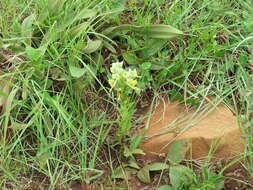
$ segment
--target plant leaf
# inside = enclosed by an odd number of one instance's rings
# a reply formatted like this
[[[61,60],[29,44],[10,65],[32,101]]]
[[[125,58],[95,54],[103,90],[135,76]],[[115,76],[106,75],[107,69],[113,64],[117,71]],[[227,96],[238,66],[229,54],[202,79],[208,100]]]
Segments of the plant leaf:
[[[40,49],[36,49],[30,46],[27,46],[25,50],[26,53],[28,58],[33,61],[38,61],[41,57],[43,54],[43,53]]]
[[[65,0],[49,0],[48,3],[48,9],[50,14],[52,14],[57,15],[62,9],[65,2]]]
[[[97,15],[97,11],[94,9],[90,9],[84,8],[83,10],[79,11],[77,15],[76,16],[74,21],[78,20],[85,19],[93,17]]]
[[[71,33],[70,33],[72,37],[73,37],[83,32],[85,32],[90,25],[88,22],[84,22],[75,26],[71,29]]]
[[[21,28],[21,32],[23,37],[27,38],[26,41],[26,42],[29,46],[31,44],[31,40],[33,32],[33,30],[32,26],[34,22],[35,18],[35,14],[31,14],[31,15],[25,18],[22,23]]]
[[[135,159],[130,159],[129,163],[128,161],[128,166],[135,169],[140,169],[140,168],[137,163]]]
[[[140,57],[144,59],[146,59],[154,55],[164,47],[167,42],[166,40],[156,39],[152,39],[148,40],[145,46],[146,47],[148,47],[141,51]]]
[[[189,168],[185,166],[181,165],[176,165],[178,166],[174,166],[170,167],[169,175],[170,179],[170,183],[171,183],[173,187],[177,188],[181,187],[185,185],[190,185],[195,183],[196,181],[196,176],[194,172]]]
[[[125,52],[123,53],[122,54],[122,55],[125,61],[130,65],[134,65],[135,63],[135,65],[140,63],[139,59],[137,57],[134,53],[130,52]]]
[[[42,50],[43,54],[44,54],[47,49],[47,48],[49,45],[51,43],[59,39],[60,38],[59,31],[60,33],[58,26],[56,25],[52,25],[54,26],[51,26],[47,32],[45,34],[42,40],[41,39],[40,49]]]
[[[117,53],[116,49],[108,42],[104,40],[103,42],[103,46],[109,50],[113,53]]]
[[[97,40],[91,41],[93,40],[88,40],[86,47],[84,48],[84,52],[89,54],[94,52],[98,50],[101,46],[102,42],[101,40]]]
[[[81,68],[71,65],[69,65],[69,67],[70,73],[72,77],[79,78],[85,74],[86,70],[85,68]]]
[[[130,32],[128,31],[142,33],[148,35],[148,37],[152,38],[161,39],[169,39],[180,36],[184,34],[183,32],[169,25],[165,25],[157,24],[145,26],[139,26],[127,24],[124,24],[119,26],[113,27],[111,27],[103,31],[104,36],[105,35],[109,35],[112,38],[119,34],[119,32],[125,31],[126,32]]]
[[[173,187],[172,187],[168,185],[162,185],[164,186],[160,186],[157,190],[173,190]]]
[[[147,165],[144,167],[150,171],[155,171],[164,170],[169,168],[169,165],[166,164],[161,162],[157,162],[149,165]]]
[[[79,13],[72,12],[74,13],[70,13],[63,19],[62,20],[56,27],[56,31],[59,32],[64,32],[66,28],[70,27],[73,24],[77,21],[93,17],[97,14],[97,11],[93,9],[89,9],[85,8],[83,10],[79,11],[77,12]]]
[[[152,25],[148,26],[147,31],[148,35],[152,38],[163,39],[170,39],[184,34],[183,32],[169,25],[158,24],[156,25]]]
[[[145,168],[143,168],[140,170],[139,171],[137,174],[137,176],[141,182],[142,181],[144,183],[150,183],[151,182],[150,177],[149,170],[148,169],[144,167]]]
[[[126,147],[124,149],[124,156],[127,157],[133,156],[135,154],[140,154],[145,155],[144,151],[140,149],[135,149],[131,150]]]
[[[129,179],[130,177],[130,173],[122,168],[123,167],[119,167],[114,170],[113,171],[113,175],[111,177],[114,179]]]
[[[168,155],[168,160],[173,163],[175,164],[179,163],[184,159],[185,155],[185,148],[184,143],[185,145],[185,140],[180,140],[182,141],[178,141],[172,144],[173,145],[169,148]]]
[[[125,8],[126,0],[109,0],[111,1],[107,1],[107,8],[112,12],[109,16],[112,18],[118,17],[123,11]]]

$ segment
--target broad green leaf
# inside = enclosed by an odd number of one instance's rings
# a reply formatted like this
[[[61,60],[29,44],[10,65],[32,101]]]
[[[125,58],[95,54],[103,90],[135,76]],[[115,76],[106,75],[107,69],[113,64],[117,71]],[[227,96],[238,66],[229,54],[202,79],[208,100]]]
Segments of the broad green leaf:
[[[125,157],[129,157],[132,156],[132,153],[128,147],[124,147],[124,155]]]
[[[149,171],[155,171],[164,170],[169,168],[169,165],[166,164],[161,162],[157,162],[149,165],[147,165],[143,168],[145,168]]]
[[[168,185],[162,185],[164,186],[160,186],[157,190],[173,190],[173,187],[172,187]]]
[[[79,11],[78,12],[78,13],[75,18],[75,22],[77,20],[85,19],[93,17],[97,15],[97,11],[94,9],[90,9],[84,8],[83,10]]]
[[[64,3],[65,3],[65,0],[48,0],[48,9],[50,14],[52,14],[56,15],[60,12],[62,11]]]
[[[169,65],[164,64],[164,62],[152,62],[152,64],[150,70],[158,71],[162,70],[166,71],[163,69],[169,70],[169,68],[173,67],[173,65],[167,66]]]
[[[47,49],[48,45],[53,42],[59,39],[60,37],[59,32],[60,34],[59,27],[58,29],[57,25],[54,25],[50,27],[50,28],[45,34],[42,40],[40,46],[41,51],[42,49],[43,55]]]
[[[41,57],[43,54],[43,53],[40,49],[36,49],[30,46],[27,46],[25,50],[27,57],[32,61],[38,61]]]
[[[144,59],[146,59],[154,55],[164,47],[167,42],[166,40],[156,39],[152,39],[148,40],[145,46],[146,47],[148,47],[141,51],[140,57]]]
[[[64,32],[65,29],[69,27],[76,22],[81,20],[86,19],[93,17],[97,14],[97,12],[96,10],[84,8],[83,10],[74,12],[73,13],[69,13],[66,17],[62,19],[62,21],[57,27],[57,31],[60,32]]]
[[[139,169],[140,169],[140,168],[137,163],[135,159],[130,159],[129,163],[128,161],[128,166],[132,168]]]
[[[101,40],[97,40],[91,41],[93,40],[88,40],[86,47],[84,48],[84,52],[89,54],[94,52],[98,50],[101,46],[102,42]]]
[[[145,62],[141,64],[140,67],[143,71],[144,70],[149,71],[149,70],[151,67],[152,63],[150,62]]]
[[[109,50],[113,53],[117,53],[116,49],[108,42],[104,40],[103,42],[103,46]]]
[[[75,36],[79,34],[87,31],[87,29],[89,26],[90,25],[89,22],[84,22],[75,26],[71,29],[71,34],[70,32],[71,36]]]
[[[50,70],[50,74],[52,79],[58,81],[66,81],[66,80],[68,77],[62,70],[57,67],[52,67]]]
[[[131,31],[140,32],[143,28],[143,26],[139,26],[127,24],[123,24],[123,25],[112,27],[110,27],[104,30],[103,33],[103,34],[107,36],[108,34],[111,37],[117,36],[119,33],[120,32],[124,32],[122,31],[127,32]]]
[[[185,145],[184,145],[186,141],[184,140],[180,140],[182,141],[178,141],[172,144],[173,145],[169,148],[168,155],[168,160],[173,163],[176,164],[181,162],[182,161],[183,161],[185,154]]]
[[[141,182],[142,181],[144,183],[150,183],[151,182],[150,177],[149,170],[148,169],[144,167],[145,168],[143,168],[140,170],[139,171],[137,174],[137,176]]]
[[[39,23],[43,23],[45,20],[49,15],[49,11],[48,7],[44,7],[44,9],[40,9],[42,10],[38,13],[37,20]]]
[[[31,40],[33,32],[33,30],[32,26],[35,20],[35,14],[33,14],[29,16],[24,19],[21,26],[21,32],[23,37],[27,38],[26,41],[26,42],[29,46],[31,44]]]
[[[152,25],[148,26],[148,28],[146,30],[148,34],[151,38],[164,39],[170,39],[184,34],[183,32],[169,25],[158,24],[156,25]]]
[[[128,31],[142,33],[147,35],[147,36],[151,38],[162,39],[169,39],[180,36],[184,34],[183,32],[169,25],[165,25],[157,24],[146,26],[139,26],[127,24],[123,24],[123,25],[107,28],[109,29],[104,30],[103,34],[106,35],[110,36],[111,38],[119,34],[119,32],[125,31],[126,32],[130,32]]]
[[[174,166],[170,167],[169,175],[170,179],[170,183],[171,183],[173,187],[181,187],[185,185],[194,184],[196,181],[196,176],[194,172],[189,168],[185,166],[181,165],[176,165],[178,166]]]
[[[70,73],[72,77],[79,78],[85,74],[86,70],[85,68],[81,68],[71,65],[69,65],[69,67]]]
[[[135,65],[140,63],[140,62],[138,58],[134,53],[129,52],[125,52],[123,53],[122,54],[122,55],[125,61],[130,65]]]
[[[127,157],[133,156],[135,154],[140,154],[145,155],[144,151],[140,149],[135,149],[131,150],[126,147],[124,149],[124,156]]]
[[[125,168],[126,172],[128,172],[130,174],[129,177],[129,179],[132,174],[137,174],[137,173],[139,169],[131,167],[127,167]]]
[[[114,17],[118,18],[118,16],[122,13],[125,8],[126,0],[109,0],[109,2],[108,0],[106,4],[107,10],[108,8],[110,12],[112,12],[109,16],[112,18],[116,18]]]
[[[104,61],[104,57],[102,56],[100,52],[96,52],[98,53],[95,53],[94,57],[94,61],[97,63],[97,67],[98,67],[101,73],[106,70],[105,69],[103,66]]]

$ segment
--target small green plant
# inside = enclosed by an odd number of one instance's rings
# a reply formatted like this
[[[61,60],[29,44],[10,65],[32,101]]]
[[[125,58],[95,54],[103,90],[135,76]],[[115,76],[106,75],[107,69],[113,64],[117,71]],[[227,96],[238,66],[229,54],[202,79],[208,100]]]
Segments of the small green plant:
[[[169,149],[167,159],[163,162],[157,162],[150,164],[146,165],[142,168],[135,167],[136,170],[138,170],[137,175],[138,179],[144,183],[149,184],[151,183],[151,178],[149,174],[155,171],[168,171],[168,175],[170,183],[170,185],[165,185],[158,187],[158,190],[200,190],[198,189],[207,190],[218,190],[224,188],[224,183],[221,173],[219,174],[214,173],[211,169],[207,164],[205,164],[199,168],[200,172],[200,175],[196,175],[192,167],[180,164],[184,159],[186,149],[184,145],[186,141],[179,141],[174,143]]]
[[[140,89],[137,84],[138,83],[137,79],[138,77],[137,72],[134,68],[134,70],[130,69],[124,69],[123,66],[123,62],[115,62],[117,63],[113,63],[111,69],[110,69],[112,74],[110,79],[108,81],[112,89],[116,90],[117,101],[119,105],[118,111],[121,117],[119,124],[120,127],[116,135],[117,136],[117,140],[118,142],[122,140],[122,138],[128,134],[131,127],[132,126],[131,121],[133,115],[135,111],[135,103],[133,94],[135,91],[138,95],[140,93]]]

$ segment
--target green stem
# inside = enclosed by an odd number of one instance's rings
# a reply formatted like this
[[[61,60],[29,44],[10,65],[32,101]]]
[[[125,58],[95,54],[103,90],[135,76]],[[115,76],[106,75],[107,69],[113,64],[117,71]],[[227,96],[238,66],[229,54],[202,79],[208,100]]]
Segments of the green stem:
[[[126,135],[128,135],[130,130],[132,126],[132,122],[131,122],[133,114],[134,114],[135,110],[135,103],[131,97],[127,96],[124,97],[123,96],[120,102],[119,113],[121,117],[121,119],[119,123],[119,128],[117,134],[117,140],[121,141]]]

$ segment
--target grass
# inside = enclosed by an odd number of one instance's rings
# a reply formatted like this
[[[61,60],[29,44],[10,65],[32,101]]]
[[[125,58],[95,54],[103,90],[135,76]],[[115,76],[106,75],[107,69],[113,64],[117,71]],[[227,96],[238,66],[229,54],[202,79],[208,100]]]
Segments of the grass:
[[[168,95],[173,99],[185,100],[188,104],[199,105],[197,99],[209,95],[214,95],[231,107],[238,116],[244,115],[248,122],[245,126],[245,135],[248,141],[245,145],[245,168],[253,176],[252,149],[251,110],[252,105],[249,94],[252,90],[248,84],[252,71],[252,25],[253,5],[251,1],[237,2],[230,0],[221,1],[175,0],[169,2],[164,0],[140,0],[124,1],[104,0],[90,1],[72,0],[68,1],[60,0],[24,0],[1,0],[0,5],[0,44],[1,48],[0,69],[6,73],[0,76],[0,82],[6,81],[11,89],[8,93],[0,91],[2,97],[7,97],[3,112],[0,116],[1,135],[0,142],[0,185],[2,189],[20,188],[39,183],[45,178],[43,185],[45,189],[68,188],[73,181],[80,181],[91,184],[95,179],[111,188],[118,185],[117,180],[111,178],[107,173],[116,169],[117,161],[122,159],[123,154],[111,145],[111,140],[117,132],[115,128],[119,123],[116,112],[118,105],[108,83],[110,63],[124,60],[126,66],[137,70],[140,76],[139,86],[142,90],[142,97],[135,97],[137,103],[148,92],[153,96]],[[184,32],[184,36],[168,40],[154,39],[141,31],[129,29],[106,35],[106,28],[128,24],[139,26],[148,26],[152,24],[168,24]],[[123,144],[127,145],[128,137]],[[114,159],[115,153],[119,159]],[[8,76],[14,77],[9,81]]]

